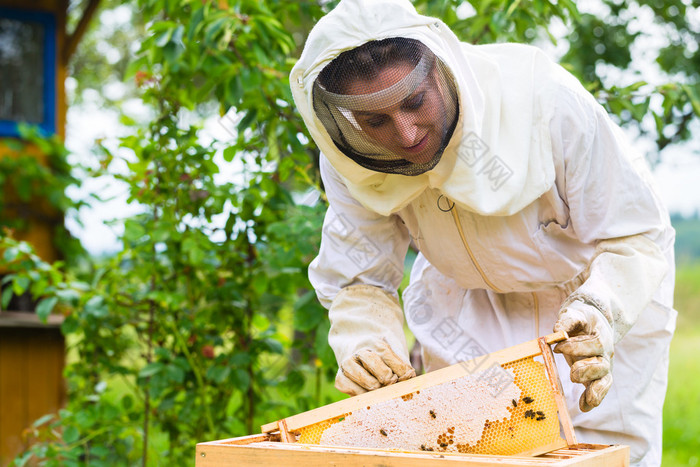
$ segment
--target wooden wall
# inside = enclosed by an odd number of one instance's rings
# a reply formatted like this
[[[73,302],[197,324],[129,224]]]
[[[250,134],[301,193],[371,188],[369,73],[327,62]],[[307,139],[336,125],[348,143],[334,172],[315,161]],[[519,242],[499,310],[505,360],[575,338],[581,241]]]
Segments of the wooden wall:
[[[27,440],[23,435],[26,428],[43,415],[56,412],[64,405],[66,394],[65,384],[62,376],[65,360],[64,339],[57,324],[40,326],[34,314],[3,312],[0,316],[4,316],[0,321],[0,465],[6,465],[20,452],[27,447]]]

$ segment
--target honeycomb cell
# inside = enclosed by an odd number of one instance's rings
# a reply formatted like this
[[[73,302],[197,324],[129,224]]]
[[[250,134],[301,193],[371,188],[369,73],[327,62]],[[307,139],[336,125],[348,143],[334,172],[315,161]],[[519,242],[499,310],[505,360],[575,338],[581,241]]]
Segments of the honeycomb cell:
[[[320,444],[322,434],[327,428],[336,423],[343,421],[345,417],[350,415],[352,413],[347,413],[340,416],[314,424],[308,426],[301,429],[296,442],[307,444]]]

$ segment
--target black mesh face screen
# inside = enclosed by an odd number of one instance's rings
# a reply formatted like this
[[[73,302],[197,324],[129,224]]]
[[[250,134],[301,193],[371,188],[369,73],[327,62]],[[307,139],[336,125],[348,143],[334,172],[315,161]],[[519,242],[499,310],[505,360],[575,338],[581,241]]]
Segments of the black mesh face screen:
[[[455,127],[458,113],[457,96],[453,78],[446,66],[425,46],[415,39],[391,38],[379,41],[373,41],[341,54],[322,70],[314,84],[313,93],[314,110],[338,148],[346,155],[363,167],[380,172],[407,175],[419,175],[431,169],[438,163]]]

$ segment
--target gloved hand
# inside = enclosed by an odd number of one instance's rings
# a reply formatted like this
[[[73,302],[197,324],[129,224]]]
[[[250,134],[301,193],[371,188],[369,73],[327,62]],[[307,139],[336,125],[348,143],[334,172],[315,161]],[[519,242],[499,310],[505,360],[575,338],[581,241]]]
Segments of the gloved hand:
[[[351,395],[355,395],[416,376],[415,371],[409,363],[408,352],[403,331],[403,314],[397,299],[378,287],[362,284],[358,284],[343,288],[334,299],[329,310],[331,326],[329,334],[329,343],[334,352],[339,365],[335,386],[341,391]]]
[[[579,300],[575,300],[562,308],[554,327],[555,332],[564,331],[569,335],[568,339],[556,345],[554,351],[563,354],[571,368],[570,378],[572,382],[585,384],[585,389],[579,400],[580,411],[586,412],[599,405],[611,387],[612,381],[612,359],[614,352],[614,333],[611,323],[599,309],[592,305],[587,304]]]
[[[376,344],[375,350],[368,348],[363,348],[359,350],[340,364],[340,369],[344,378],[339,374],[336,380],[336,387],[343,392],[358,394],[356,384],[363,389],[370,391],[400,381],[404,381],[417,375],[410,364],[405,362],[391,349],[386,341],[382,340]]]

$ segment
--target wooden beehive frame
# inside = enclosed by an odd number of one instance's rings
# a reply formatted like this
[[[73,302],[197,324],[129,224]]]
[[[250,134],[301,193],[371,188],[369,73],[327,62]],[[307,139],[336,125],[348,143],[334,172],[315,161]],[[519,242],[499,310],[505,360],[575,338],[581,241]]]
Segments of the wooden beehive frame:
[[[410,393],[450,381],[470,374],[471,362],[479,361],[478,366],[482,366],[485,360],[490,365],[496,364],[501,365],[536,356],[542,356],[547,375],[557,408],[559,419],[565,438],[565,444],[544,446],[527,454],[536,455],[566,446],[573,446],[577,444],[573,426],[566,405],[550,345],[564,340],[568,336],[563,332],[558,332],[492,353],[467,362],[460,363],[398,383],[388,386],[264,425],[261,428],[262,433],[278,433],[282,443],[294,443],[296,439],[295,433],[305,427],[328,420],[373,404],[397,398]]]

